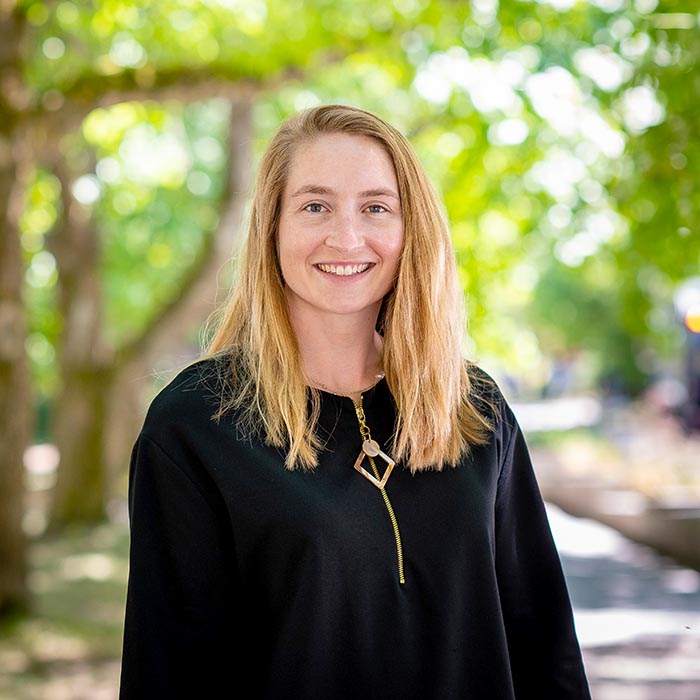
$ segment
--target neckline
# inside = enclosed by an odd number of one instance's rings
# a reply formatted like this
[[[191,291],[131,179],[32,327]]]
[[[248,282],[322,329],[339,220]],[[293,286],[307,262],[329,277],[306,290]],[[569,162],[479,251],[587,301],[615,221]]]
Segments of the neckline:
[[[332,391],[332,390],[319,382],[316,382],[317,386],[308,385],[313,389],[336,396],[347,398],[352,398],[350,394],[345,394]],[[385,378],[385,374],[383,372],[375,376],[377,377],[373,383],[357,392],[352,393],[359,393],[361,397],[366,393],[373,389]]]
[[[339,399],[348,401],[355,405],[355,402],[351,396],[346,394],[341,394],[327,390],[317,386],[307,385],[307,388],[313,391],[316,391],[323,395],[335,400]],[[387,380],[383,372],[382,374],[375,382],[375,383],[364,389],[360,394],[361,398],[365,400],[372,397],[379,386]]]

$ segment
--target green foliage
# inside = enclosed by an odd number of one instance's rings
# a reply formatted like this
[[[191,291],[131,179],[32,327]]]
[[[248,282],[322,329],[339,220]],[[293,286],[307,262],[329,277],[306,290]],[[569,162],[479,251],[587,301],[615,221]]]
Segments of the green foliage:
[[[33,42],[24,73],[34,101],[56,111],[97,100],[105,87],[138,95],[163,86],[182,87],[211,79],[258,85],[254,114],[256,154],[285,116],[304,107],[327,102],[354,103],[382,115],[409,135],[446,203],[478,355],[497,356],[515,371],[535,373],[546,355],[584,347],[602,374],[617,373],[632,388],[664,357],[679,353],[677,330],[668,309],[676,280],[698,272],[698,171],[690,166],[700,158],[695,96],[700,88],[698,19],[681,3],[650,0],[509,0],[462,3],[416,0],[278,2],[258,0],[131,2],[64,2],[26,2]],[[222,98],[189,103],[176,95],[166,102],[132,101],[89,111],[78,139],[63,145],[74,165],[87,144],[95,159],[76,168],[77,195],[102,237],[107,339],[116,346],[139,333],[173,296],[217,225],[224,191],[227,108]],[[32,358],[45,364],[61,323],[52,310],[51,254],[44,245],[60,212],[60,185],[42,170],[28,191],[22,222],[32,309]]]
[[[26,267],[25,286],[25,297],[29,314],[30,333],[25,344],[31,361],[34,379],[40,394],[49,395],[55,390],[57,379],[54,366],[56,342],[62,326],[62,320],[56,309],[55,291],[57,280],[56,261],[46,247],[46,237],[51,231],[61,213],[60,184],[54,176],[43,170],[37,170],[25,192],[24,208],[19,223]]]
[[[107,339],[116,346],[143,331],[157,309],[176,297],[182,279],[203,250],[207,240],[218,223],[218,207],[224,192],[224,176],[226,164],[226,131],[228,108],[223,101],[214,100],[204,103],[164,106],[153,103],[124,103],[106,110],[96,110],[84,121],[83,130],[98,157],[96,170],[102,193],[96,206],[95,219],[103,238],[105,299],[107,303]]]
[[[528,319],[533,326],[538,328],[541,341],[555,358],[565,357],[582,352],[595,359],[594,370],[602,380],[613,381],[616,386],[634,392],[640,390],[644,383],[643,372],[638,365],[634,338],[625,332],[619,323],[620,313],[620,300],[609,296],[610,278],[612,260],[597,256],[585,262],[578,276],[571,275],[570,270],[557,261],[552,261],[547,269],[543,269],[531,304],[528,309]]]
[[[392,37],[408,26],[425,22],[433,37],[450,40],[448,32],[459,28],[467,9],[450,2],[432,3],[415,0],[396,2],[365,0],[288,0],[272,2],[261,0],[212,0],[196,3],[186,0],[164,0],[160,2],[109,0],[77,3],[66,1],[56,4],[39,1],[28,5],[27,15],[35,30],[35,41],[40,50],[34,53],[27,65],[27,80],[39,93],[51,89],[79,92],[101,80],[118,76],[117,84],[134,84],[142,87],[169,82],[169,76],[187,80],[182,73],[203,71],[207,74],[235,80],[243,78],[265,80],[279,71],[312,66],[323,58],[348,55],[364,44],[392,43]]]
[[[639,131],[629,143],[625,168],[612,184],[611,191],[617,202],[618,211],[629,221],[632,241],[617,253],[617,265],[637,273],[626,278],[622,292],[627,312],[625,321],[628,328],[636,322],[631,310],[636,308],[652,314],[651,332],[664,331],[657,310],[662,300],[669,304],[676,283],[685,278],[697,275],[700,267],[700,173],[694,165],[700,158],[700,126],[697,116],[697,96],[700,92],[700,35],[697,30],[699,16],[688,13],[688,3],[670,1],[659,3],[660,13],[650,16],[645,24],[649,41],[635,80],[640,89],[653,90],[659,104],[658,123],[651,128]]]

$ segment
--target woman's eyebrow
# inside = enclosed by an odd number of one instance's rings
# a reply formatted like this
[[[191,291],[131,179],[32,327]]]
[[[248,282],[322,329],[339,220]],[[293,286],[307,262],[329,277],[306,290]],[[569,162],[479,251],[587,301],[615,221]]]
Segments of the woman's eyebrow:
[[[323,195],[328,194],[336,194],[332,189],[319,185],[308,184],[310,185],[304,185],[291,195],[293,197],[300,196],[300,195],[309,193],[314,194],[319,194]]]
[[[362,197],[381,196],[387,196],[392,197],[398,200],[399,198],[398,194],[391,190],[383,188],[372,189],[363,191],[357,194]]]
[[[308,184],[310,185],[304,185],[290,196],[294,197],[306,194],[333,195],[337,193],[330,188],[320,185]],[[357,193],[361,197],[376,196],[387,196],[392,197],[398,200],[399,196],[392,190],[383,188],[376,188]]]

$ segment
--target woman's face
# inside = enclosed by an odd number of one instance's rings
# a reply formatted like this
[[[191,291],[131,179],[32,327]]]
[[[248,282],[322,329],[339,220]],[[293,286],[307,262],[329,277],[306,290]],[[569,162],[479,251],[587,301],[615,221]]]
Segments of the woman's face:
[[[292,158],[287,181],[282,197],[278,239],[278,253],[290,309],[306,314],[373,314],[375,320],[383,298],[392,288],[404,240],[402,212],[396,176],[392,162],[379,142],[369,137],[337,133],[323,135],[299,146]]]

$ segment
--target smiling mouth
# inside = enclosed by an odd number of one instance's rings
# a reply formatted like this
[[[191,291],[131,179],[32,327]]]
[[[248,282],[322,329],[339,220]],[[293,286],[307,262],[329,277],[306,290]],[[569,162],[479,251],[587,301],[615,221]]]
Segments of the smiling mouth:
[[[364,272],[373,265],[370,263],[360,263],[362,264],[345,265],[323,264],[317,264],[316,267],[326,273],[341,276],[349,276],[359,274]]]

